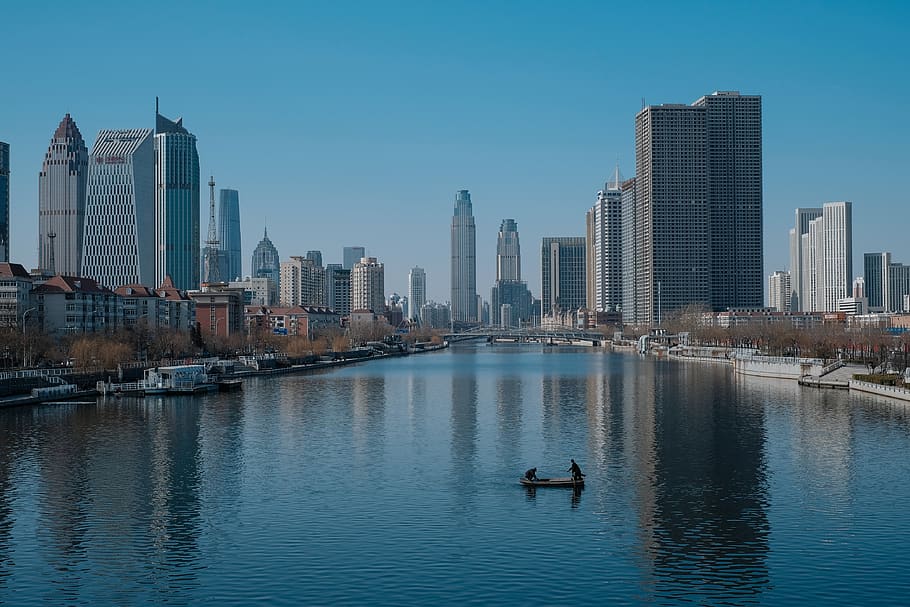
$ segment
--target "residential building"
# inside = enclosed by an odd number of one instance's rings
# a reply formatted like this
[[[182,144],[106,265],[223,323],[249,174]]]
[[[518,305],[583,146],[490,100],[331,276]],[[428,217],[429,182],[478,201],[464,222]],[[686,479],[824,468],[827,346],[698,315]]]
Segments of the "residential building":
[[[218,238],[221,251],[220,258],[222,265],[221,272],[222,280],[229,281],[239,280],[243,276],[241,254],[241,227],[239,203],[239,191],[232,189],[219,189],[219,212],[218,216],[219,222]]]
[[[459,190],[456,194],[454,212],[451,227],[451,308],[452,320],[457,323],[476,323],[479,319],[477,302],[476,279],[476,260],[475,223],[473,215],[471,198],[468,190]]]
[[[89,162],[81,276],[90,278],[107,287],[131,284],[154,285],[155,269],[155,160],[152,133],[150,129],[101,130],[91,152]]]
[[[378,315],[383,314],[385,305],[384,286],[384,265],[374,257],[363,257],[354,267],[352,271],[352,310],[369,310]]]
[[[343,268],[342,264],[328,264],[326,268],[326,303],[328,307],[334,310],[343,316],[349,315],[352,310],[352,294],[351,271],[350,269]]]
[[[434,329],[447,330],[451,329],[451,314],[449,305],[429,301],[420,308],[420,323],[422,327]]]
[[[890,296],[890,276],[891,252],[864,253],[864,284],[870,312],[881,312],[888,311]]]
[[[639,267],[644,265],[644,259],[638,257],[640,233],[635,230],[642,228],[645,223],[637,221],[636,196],[636,179],[632,178],[623,182],[621,186],[621,210],[622,234],[621,238],[622,248],[621,258],[622,272],[622,320],[627,323],[634,324],[649,322],[643,315],[639,315],[636,303],[642,280],[639,274]]]
[[[37,311],[41,331],[58,336],[91,332],[115,331],[122,326],[123,317],[122,300],[115,292],[90,278],[56,275],[34,289],[32,293]]]
[[[166,278],[156,290],[157,297],[166,302],[166,306],[163,307],[164,313],[163,317],[159,315],[159,327],[185,331],[193,330],[196,326],[196,304],[187,291],[178,289],[170,278]]]
[[[10,240],[9,220],[10,214],[10,151],[9,144],[0,141],[0,263],[4,263],[9,262]]]
[[[420,310],[426,302],[426,274],[424,269],[419,267],[414,267],[409,271],[408,278],[408,311],[407,316],[410,321],[419,320]]]
[[[276,335],[295,337],[296,336],[305,336],[311,339],[323,332],[328,328],[340,328],[340,315],[326,307],[302,306],[245,306],[245,323],[248,328],[258,327]]]
[[[33,287],[32,279],[29,273],[21,264],[2,262],[0,266],[0,328],[14,328],[21,329],[31,313],[33,321],[37,318],[35,314],[36,310],[32,302],[30,293]]]
[[[808,272],[808,303],[813,306],[812,311],[828,312],[837,311],[837,301],[850,296],[853,277],[852,264],[852,204],[848,202],[830,202],[823,205],[821,216],[809,222],[809,232],[802,242],[805,248],[802,254],[808,261],[803,270]]]
[[[227,284],[231,288],[243,289],[244,293],[244,306],[270,306],[277,305],[278,301],[278,286],[270,277],[253,277],[247,276],[243,280],[231,281]]]
[[[359,262],[362,258],[366,256],[364,247],[360,246],[343,247],[343,268],[345,269],[352,270],[355,264]]]
[[[188,292],[189,297],[195,301],[196,319],[200,334],[204,337],[227,337],[243,332],[244,328],[244,289],[232,288],[223,283],[214,283],[204,286],[202,290]]]
[[[268,237],[266,228],[264,231],[263,239],[259,242],[253,252],[251,264],[251,276],[256,277],[266,277],[271,278],[277,285],[280,281],[280,263],[279,254],[277,249]]]
[[[78,276],[80,271],[83,239],[89,154],[86,145],[74,120],[67,112],[54,133],[44,159],[38,181],[39,197],[38,243],[39,247],[39,266],[52,274],[60,273],[69,276]]]
[[[200,288],[200,169],[195,136],[182,126],[182,118],[173,121],[158,113],[156,100],[156,132],[154,136],[155,170],[155,284],[161,284],[169,275],[177,288],[185,290]]]
[[[326,306],[325,287],[326,281],[324,268],[316,263],[314,259],[300,256],[292,256],[289,261],[280,263],[279,302],[284,306]]]
[[[549,316],[556,313],[571,312],[586,307],[585,237],[546,237],[542,239],[541,254],[541,286],[542,316]]]
[[[797,208],[795,212],[795,227],[790,230],[789,239],[790,239],[791,311],[808,311],[807,303],[810,279],[804,271],[804,268],[808,262],[804,257],[803,236],[808,238],[809,224],[813,220],[822,216],[822,208]]]
[[[910,311],[908,310],[907,299],[910,294],[910,265],[898,263],[892,263],[889,268],[888,311],[897,313]]]
[[[790,285],[790,276],[789,272],[783,271],[775,271],[769,278],[768,301],[768,307],[781,312],[790,311],[790,297],[792,292]]]
[[[597,192],[596,202],[586,215],[586,307],[592,310],[605,311],[614,311],[622,308],[623,300],[622,182],[617,166],[614,180],[605,184],[604,189]]]

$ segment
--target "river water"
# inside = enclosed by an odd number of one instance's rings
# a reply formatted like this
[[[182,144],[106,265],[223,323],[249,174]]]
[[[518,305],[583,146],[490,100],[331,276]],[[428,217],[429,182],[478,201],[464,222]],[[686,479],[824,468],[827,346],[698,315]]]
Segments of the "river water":
[[[910,544],[910,408],[888,400],[798,387],[795,382],[735,377],[727,366],[669,361],[584,349],[476,345],[401,359],[376,361],[315,374],[248,379],[242,392],[193,397],[99,399],[97,404],[41,406],[0,411],[0,605],[250,605],[611,604],[907,605],[910,600],[906,547]],[[564,475],[573,457],[586,472],[586,489],[524,489],[516,481],[524,470],[535,465],[540,476]]]

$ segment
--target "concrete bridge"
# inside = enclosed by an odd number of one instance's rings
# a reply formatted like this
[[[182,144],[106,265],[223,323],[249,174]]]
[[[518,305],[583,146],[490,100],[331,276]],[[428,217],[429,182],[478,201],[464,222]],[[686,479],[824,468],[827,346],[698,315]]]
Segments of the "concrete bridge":
[[[607,339],[603,334],[599,333],[575,330],[567,328],[549,329],[538,327],[530,327],[519,329],[514,329],[494,327],[479,327],[468,331],[446,334],[443,338],[452,343],[463,341],[482,339],[489,342],[540,343],[551,345],[568,344],[580,344],[584,343],[596,346],[602,345]]]

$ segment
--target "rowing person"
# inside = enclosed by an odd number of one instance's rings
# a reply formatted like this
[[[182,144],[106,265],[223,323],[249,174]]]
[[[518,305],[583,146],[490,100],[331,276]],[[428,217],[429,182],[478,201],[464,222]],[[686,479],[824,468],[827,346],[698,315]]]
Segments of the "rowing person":
[[[539,480],[536,474],[537,467],[529,469],[525,473],[525,478],[529,481],[535,481]]]
[[[572,472],[572,478],[576,481],[581,481],[585,475],[582,472],[579,466],[574,459],[571,459],[571,465],[568,471]]]

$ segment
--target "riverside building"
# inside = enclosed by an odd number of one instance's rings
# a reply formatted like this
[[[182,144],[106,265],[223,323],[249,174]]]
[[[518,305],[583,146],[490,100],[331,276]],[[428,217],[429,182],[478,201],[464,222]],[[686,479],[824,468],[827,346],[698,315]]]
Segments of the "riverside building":
[[[160,285],[169,275],[177,289],[198,289],[200,284],[200,169],[195,137],[182,126],[182,118],[172,121],[158,113],[156,108],[156,133],[154,137],[155,167],[155,283]]]
[[[468,190],[459,190],[456,194],[454,212],[451,225],[451,309],[452,321],[458,323],[473,323],[479,321],[476,286],[476,258],[475,223],[473,215],[471,198]]]
[[[604,311],[615,311],[621,309],[623,296],[622,201],[621,179],[618,166],[613,181],[606,183],[604,189],[597,192],[596,202],[586,215],[586,307],[591,310]]]
[[[152,131],[148,129],[101,130],[91,152],[88,171],[86,208],[81,275],[95,279],[100,285],[111,287],[129,284],[153,285],[155,274],[155,155]]]
[[[541,315],[545,317],[574,311],[585,307],[586,300],[585,271],[585,237],[546,237],[542,239],[541,254]]]
[[[376,315],[381,315],[384,311],[385,306],[384,285],[384,265],[374,257],[363,257],[354,267],[352,271],[352,310],[369,310]]]
[[[79,276],[83,243],[89,151],[75,122],[67,112],[52,137],[39,174],[39,216],[38,227],[39,267],[53,274],[59,273],[69,276]]]

